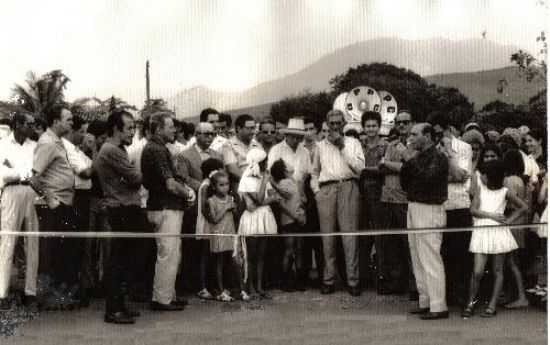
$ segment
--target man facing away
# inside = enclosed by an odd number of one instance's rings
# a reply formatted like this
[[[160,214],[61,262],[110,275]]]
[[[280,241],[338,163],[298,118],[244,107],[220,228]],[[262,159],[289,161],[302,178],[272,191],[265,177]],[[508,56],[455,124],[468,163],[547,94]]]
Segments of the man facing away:
[[[401,184],[407,193],[408,202],[407,229],[424,228],[444,228],[446,224],[446,215],[444,203],[447,199],[447,183],[449,167],[447,159],[435,146],[434,139],[435,134],[432,126],[427,123],[421,123],[414,126],[411,130],[407,145],[415,151],[406,152],[400,174]],[[448,311],[446,302],[445,279],[445,272],[440,251],[443,237],[441,231],[431,233],[410,233],[408,237],[413,269],[419,295],[419,307],[411,311],[412,314],[420,314],[420,319],[429,320],[448,318]]]

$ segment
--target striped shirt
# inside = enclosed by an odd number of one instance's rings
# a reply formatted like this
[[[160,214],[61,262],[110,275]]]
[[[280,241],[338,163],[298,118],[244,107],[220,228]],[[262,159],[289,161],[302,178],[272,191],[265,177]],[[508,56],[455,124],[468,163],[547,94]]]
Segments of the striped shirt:
[[[470,200],[469,191],[471,182],[471,178],[469,178],[464,182],[448,183],[448,199],[444,204],[446,210],[453,210],[470,208],[471,201]],[[472,172],[472,150],[469,144],[453,136],[451,140],[451,147],[452,153],[449,158],[449,162],[456,166],[469,172]]]
[[[328,182],[348,179],[353,178],[359,178],[360,173],[365,167],[365,157],[360,143],[357,139],[350,137],[344,137],[344,148],[341,150],[336,146],[326,139],[323,140],[318,143],[318,148],[315,152],[314,160],[312,168],[311,188],[315,192],[319,191],[319,183]]]

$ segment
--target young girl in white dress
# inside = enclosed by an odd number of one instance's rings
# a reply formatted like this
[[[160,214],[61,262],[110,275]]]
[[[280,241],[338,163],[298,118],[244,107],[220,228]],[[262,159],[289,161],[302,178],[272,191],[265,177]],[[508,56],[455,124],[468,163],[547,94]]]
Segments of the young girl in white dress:
[[[277,234],[277,224],[269,204],[280,201],[280,197],[275,195],[271,196],[267,191],[272,189],[269,183],[270,177],[269,173],[266,169],[267,161],[267,155],[264,150],[257,148],[252,148],[247,155],[247,167],[243,173],[239,184],[238,191],[247,206],[241,217],[239,225],[238,233],[244,235],[254,235]],[[264,260],[267,237],[246,237],[247,269],[249,292],[252,297],[259,295],[260,298],[270,298],[263,288],[263,280]]]
[[[504,176],[504,166],[501,160],[484,162],[480,168],[480,177],[471,207],[471,212],[474,219],[474,226],[493,226],[512,223],[519,217],[527,212],[527,204],[503,186]],[[472,276],[470,282],[470,289],[469,300],[462,314],[463,318],[473,316],[480,281],[483,276],[486,264],[490,255],[493,260],[494,285],[491,298],[487,307],[480,316],[485,317],[492,317],[496,315],[496,306],[498,297],[502,289],[503,281],[503,266],[505,255],[518,247],[510,229],[497,228],[493,229],[477,229],[473,231],[470,243],[470,252],[474,253],[474,263]],[[514,205],[514,210],[508,217],[504,217],[504,211],[508,202]]]

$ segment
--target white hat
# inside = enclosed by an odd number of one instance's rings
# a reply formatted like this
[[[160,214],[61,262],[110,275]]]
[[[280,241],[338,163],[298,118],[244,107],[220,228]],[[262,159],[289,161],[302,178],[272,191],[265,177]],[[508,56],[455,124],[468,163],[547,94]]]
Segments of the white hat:
[[[304,120],[299,118],[291,118],[290,120],[289,118],[288,126],[285,128],[280,130],[281,133],[286,134],[305,135],[305,129]]]

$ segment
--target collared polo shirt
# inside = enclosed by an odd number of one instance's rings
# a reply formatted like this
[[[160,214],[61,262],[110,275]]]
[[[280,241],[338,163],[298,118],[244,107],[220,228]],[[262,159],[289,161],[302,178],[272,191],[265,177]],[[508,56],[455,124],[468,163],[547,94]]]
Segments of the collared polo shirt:
[[[469,192],[471,179],[469,178],[464,182],[448,183],[448,199],[444,204],[446,210],[469,209],[471,204]],[[467,143],[453,136],[451,140],[451,145],[452,155],[448,159],[460,168],[470,172],[472,171],[472,153],[471,146]]]
[[[384,184],[382,188],[381,201],[383,202],[392,203],[407,204],[407,195],[401,186],[400,181],[399,173],[387,173],[384,178]],[[402,162],[403,154],[407,149],[405,145],[398,139],[388,144],[384,158],[386,161],[395,162]]]
[[[294,181],[301,185],[307,176],[311,171],[311,164],[308,150],[300,143],[295,152],[283,139],[283,141],[273,146],[268,155],[268,168],[271,168],[274,162],[280,159],[284,161],[290,176],[292,176]]]
[[[75,176],[69,161],[66,150],[61,139],[49,128],[41,135],[37,143],[33,158],[33,170],[38,176],[38,180],[42,185],[45,192],[53,195],[66,205],[72,205],[74,196]]]

